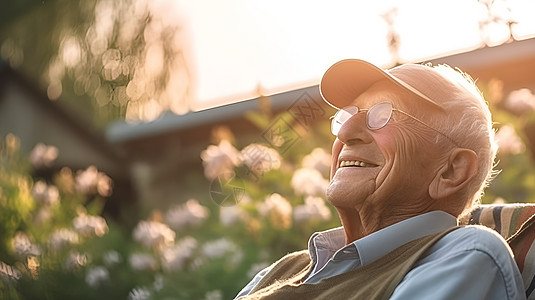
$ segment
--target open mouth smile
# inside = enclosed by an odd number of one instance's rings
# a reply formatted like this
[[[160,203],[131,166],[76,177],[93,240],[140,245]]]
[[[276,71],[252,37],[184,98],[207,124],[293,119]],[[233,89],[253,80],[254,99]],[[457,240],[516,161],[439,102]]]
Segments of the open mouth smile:
[[[339,167],[376,167],[376,165],[360,161],[355,160],[353,161],[342,161],[339,163]]]

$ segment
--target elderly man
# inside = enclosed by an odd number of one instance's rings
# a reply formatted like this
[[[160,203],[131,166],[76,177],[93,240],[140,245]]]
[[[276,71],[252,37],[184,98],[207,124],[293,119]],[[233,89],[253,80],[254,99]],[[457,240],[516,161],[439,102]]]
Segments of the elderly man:
[[[332,119],[332,132],[336,137],[332,149],[331,181],[326,194],[327,199],[337,210],[343,227],[316,233],[309,240],[309,249],[289,254],[259,273],[236,297],[246,299],[517,299],[526,299],[519,271],[506,242],[495,232],[480,226],[457,226],[457,219],[477,202],[491,177],[496,150],[490,112],[480,93],[468,77],[446,66],[435,67],[407,64],[386,71],[362,60],[351,59],[338,62],[327,70],[320,83],[323,99],[339,110]]]

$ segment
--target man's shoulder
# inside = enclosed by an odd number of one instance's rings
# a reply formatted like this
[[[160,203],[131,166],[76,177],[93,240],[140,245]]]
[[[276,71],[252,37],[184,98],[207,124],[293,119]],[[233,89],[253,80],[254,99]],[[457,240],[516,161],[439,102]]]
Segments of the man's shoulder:
[[[441,256],[458,254],[462,252],[480,251],[491,256],[498,256],[501,252],[511,256],[512,253],[507,243],[501,235],[491,228],[479,225],[466,225],[468,226],[463,226],[447,234],[436,243],[430,250],[431,253],[435,253]]]
[[[288,253],[282,257],[274,263],[271,265],[273,266],[284,263],[293,262],[299,262],[308,263],[310,260],[310,258],[308,250],[304,249],[305,250],[301,250],[293,252]]]
[[[522,280],[511,251],[505,240],[497,232],[490,228],[478,225],[470,225],[461,227],[446,234],[435,243],[413,267],[396,290],[398,299],[407,299],[407,295],[411,295],[412,299],[424,299],[424,295],[429,296],[432,292],[444,296],[440,299],[502,299],[524,299],[523,294]]]

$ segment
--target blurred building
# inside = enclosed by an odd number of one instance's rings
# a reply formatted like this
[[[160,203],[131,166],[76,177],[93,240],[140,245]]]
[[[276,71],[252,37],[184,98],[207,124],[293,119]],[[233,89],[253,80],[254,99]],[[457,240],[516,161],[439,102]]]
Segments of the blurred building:
[[[453,67],[457,67],[469,74],[477,81],[487,83],[493,80],[499,80],[503,85],[503,93],[507,94],[512,91],[523,88],[535,90],[535,38],[510,42],[494,47],[485,47],[471,51],[437,58],[427,61],[434,65],[441,64],[447,64]]]
[[[114,193],[107,205],[108,212],[112,214],[119,214],[119,203],[124,199],[133,199],[133,191],[130,181],[130,175],[127,162],[104,138],[93,130],[90,124],[72,112],[54,102],[49,100],[45,93],[38,89],[36,83],[29,81],[19,73],[0,61],[0,136],[3,140],[7,134],[12,134],[20,138],[20,148],[23,153],[29,154],[38,143],[57,147],[58,155],[50,168],[36,169],[34,175],[47,179],[51,179],[52,174],[63,167],[69,167],[74,171],[83,170],[93,165],[114,179]]]
[[[321,99],[317,86],[313,86],[265,97],[253,99],[196,112],[190,112],[184,115],[164,114],[158,119],[149,123],[131,124],[119,121],[108,128],[107,138],[130,163],[133,179],[139,189],[140,198],[157,206],[184,201],[205,192],[208,197],[210,182],[204,177],[200,153],[211,144],[217,144],[220,138],[231,139],[236,138],[238,144],[244,140],[254,141],[271,146],[282,152],[301,137],[295,124],[289,124],[289,119],[305,128],[321,118],[328,118],[327,114],[331,109]],[[252,113],[256,113],[270,116],[275,119],[263,128],[256,126],[247,116]],[[271,139],[274,131],[284,135],[285,143],[276,146]],[[287,112],[290,119],[276,118],[280,112]]]

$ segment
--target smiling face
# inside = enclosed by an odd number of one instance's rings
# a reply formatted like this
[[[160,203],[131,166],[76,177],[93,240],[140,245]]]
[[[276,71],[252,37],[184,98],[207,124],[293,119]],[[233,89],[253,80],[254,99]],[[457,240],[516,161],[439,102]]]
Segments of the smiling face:
[[[370,215],[407,215],[420,213],[432,204],[428,189],[442,161],[440,148],[431,141],[436,133],[394,110],[392,118],[386,126],[377,130],[369,130],[366,125],[366,112],[360,112],[347,121],[342,127],[333,145],[332,154],[331,181],[327,191],[327,200],[339,210],[353,210]],[[358,97],[352,104],[363,109],[368,109],[377,103],[388,101],[392,103],[394,107],[411,113],[418,109],[430,114],[436,113],[437,108],[429,107],[419,99],[389,81],[380,81]]]

